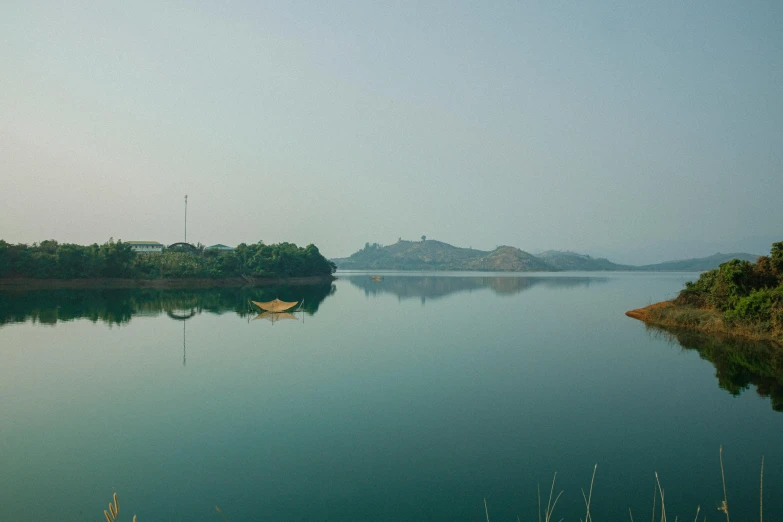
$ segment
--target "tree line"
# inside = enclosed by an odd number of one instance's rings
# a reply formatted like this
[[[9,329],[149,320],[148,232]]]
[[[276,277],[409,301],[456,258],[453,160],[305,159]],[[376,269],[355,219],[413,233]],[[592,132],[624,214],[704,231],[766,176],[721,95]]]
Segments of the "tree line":
[[[229,278],[246,276],[264,278],[308,277],[329,276],[336,270],[335,265],[324,257],[315,245],[300,247],[288,242],[266,245],[262,241],[252,244],[241,243],[234,251],[205,250],[201,248],[186,252],[173,249],[158,253],[136,253],[128,242],[110,240],[104,244],[80,245],[47,240],[32,245],[22,244],[12,244],[0,239],[0,278],[18,277],[25,278],[48,279],[122,278],[133,279],[174,278]]]

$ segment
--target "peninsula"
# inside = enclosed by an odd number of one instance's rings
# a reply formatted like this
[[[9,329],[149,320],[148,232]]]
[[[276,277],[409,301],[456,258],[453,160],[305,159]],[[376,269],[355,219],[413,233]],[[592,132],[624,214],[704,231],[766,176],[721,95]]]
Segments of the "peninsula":
[[[675,299],[651,305],[644,308],[628,311],[627,316],[644,321],[648,325],[707,332],[736,337],[768,341],[783,344],[783,241],[772,244],[770,255],[759,257],[755,263],[737,259],[721,264],[718,268],[702,273],[697,281],[687,283]]]

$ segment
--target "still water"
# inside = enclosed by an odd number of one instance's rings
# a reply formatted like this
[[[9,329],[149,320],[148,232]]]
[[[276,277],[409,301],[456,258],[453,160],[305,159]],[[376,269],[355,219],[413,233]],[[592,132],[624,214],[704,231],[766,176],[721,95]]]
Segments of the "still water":
[[[563,491],[553,519],[575,521],[586,514],[580,488],[588,489],[594,465],[598,464],[591,511],[595,520],[629,520],[629,507],[638,521],[651,517],[654,471],[661,479],[669,518],[693,519],[698,504],[709,521],[721,518],[716,505],[723,499],[717,450],[723,444],[730,513],[733,520],[758,519],[760,460],[765,456],[765,519],[783,520],[783,361],[769,346],[731,343],[701,336],[653,332],[623,312],[673,296],[695,274],[603,273],[511,276],[490,274],[384,274],[378,282],[365,273],[345,273],[332,284],[304,287],[208,290],[85,290],[0,293],[0,520],[96,521],[117,490],[124,521],[136,512],[140,520],[222,520],[217,505],[231,522],[246,520],[485,520],[484,498],[492,521],[537,520],[537,485],[546,503],[554,471],[558,473],[554,492]],[[302,310],[273,322],[250,310],[249,300],[272,300],[304,300]]]

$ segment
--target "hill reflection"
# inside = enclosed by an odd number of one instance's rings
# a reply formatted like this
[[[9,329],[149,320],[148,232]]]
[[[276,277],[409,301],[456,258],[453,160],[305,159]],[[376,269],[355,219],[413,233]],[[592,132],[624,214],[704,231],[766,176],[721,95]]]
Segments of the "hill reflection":
[[[715,368],[719,387],[736,396],[754,385],[759,396],[770,398],[772,409],[783,413],[783,349],[775,344],[725,338],[703,333],[676,329],[648,326],[651,331],[663,337],[672,344],[680,346],[686,350],[696,350],[701,358],[712,363]]]
[[[488,288],[499,295],[513,295],[538,286],[553,288],[570,288],[607,282],[607,278],[595,277],[527,277],[505,276],[444,276],[440,275],[428,276],[385,276],[381,278],[366,275],[341,275],[340,279],[348,280],[351,284],[364,290],[366,296],[377,296],[384,293],[394,294],[400,299],[417,298],[424,299],[435,299],[459,292],[470,292]]]
[[[129,322],[133,316],[154,316],[165,314],[173,320],[187,320],[196,315],[203,313],[219,314],[234,313],[243,317],[258,315],[258,310],[251,309],[249,301],[268,301],[277,298],[289,301],[305,301],[301,310],[310,315],[315,314],[323,301],[335,292],[335,285],[329,281],[323,284],[210,289],[68,289],[0,292],[0,326],[11,323],[29,322],[53,325],[61,321],[69,321],[82,318],[118,325]]]

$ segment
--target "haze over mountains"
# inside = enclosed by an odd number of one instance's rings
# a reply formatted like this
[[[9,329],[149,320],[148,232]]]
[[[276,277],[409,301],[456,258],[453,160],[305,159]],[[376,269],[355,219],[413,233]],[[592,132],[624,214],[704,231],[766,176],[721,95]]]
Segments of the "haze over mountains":
[[[513,246],[501,246],[491,251],[457,247],[437,240],[408,241],[400,239],[396,244],[385,246],[367,243],[364,248],[345,258],[332,259],[340,270],[451,270],[529,272],[546,271],[701,271],[713,269],[725,262],[736,258],[754,262],[759,256],[754,254],[742,253],[716,254],[707,257],[672,261],[662,263],[638,266],[618,264],[605,259],[573,252],[549,250],[534,255]]]

